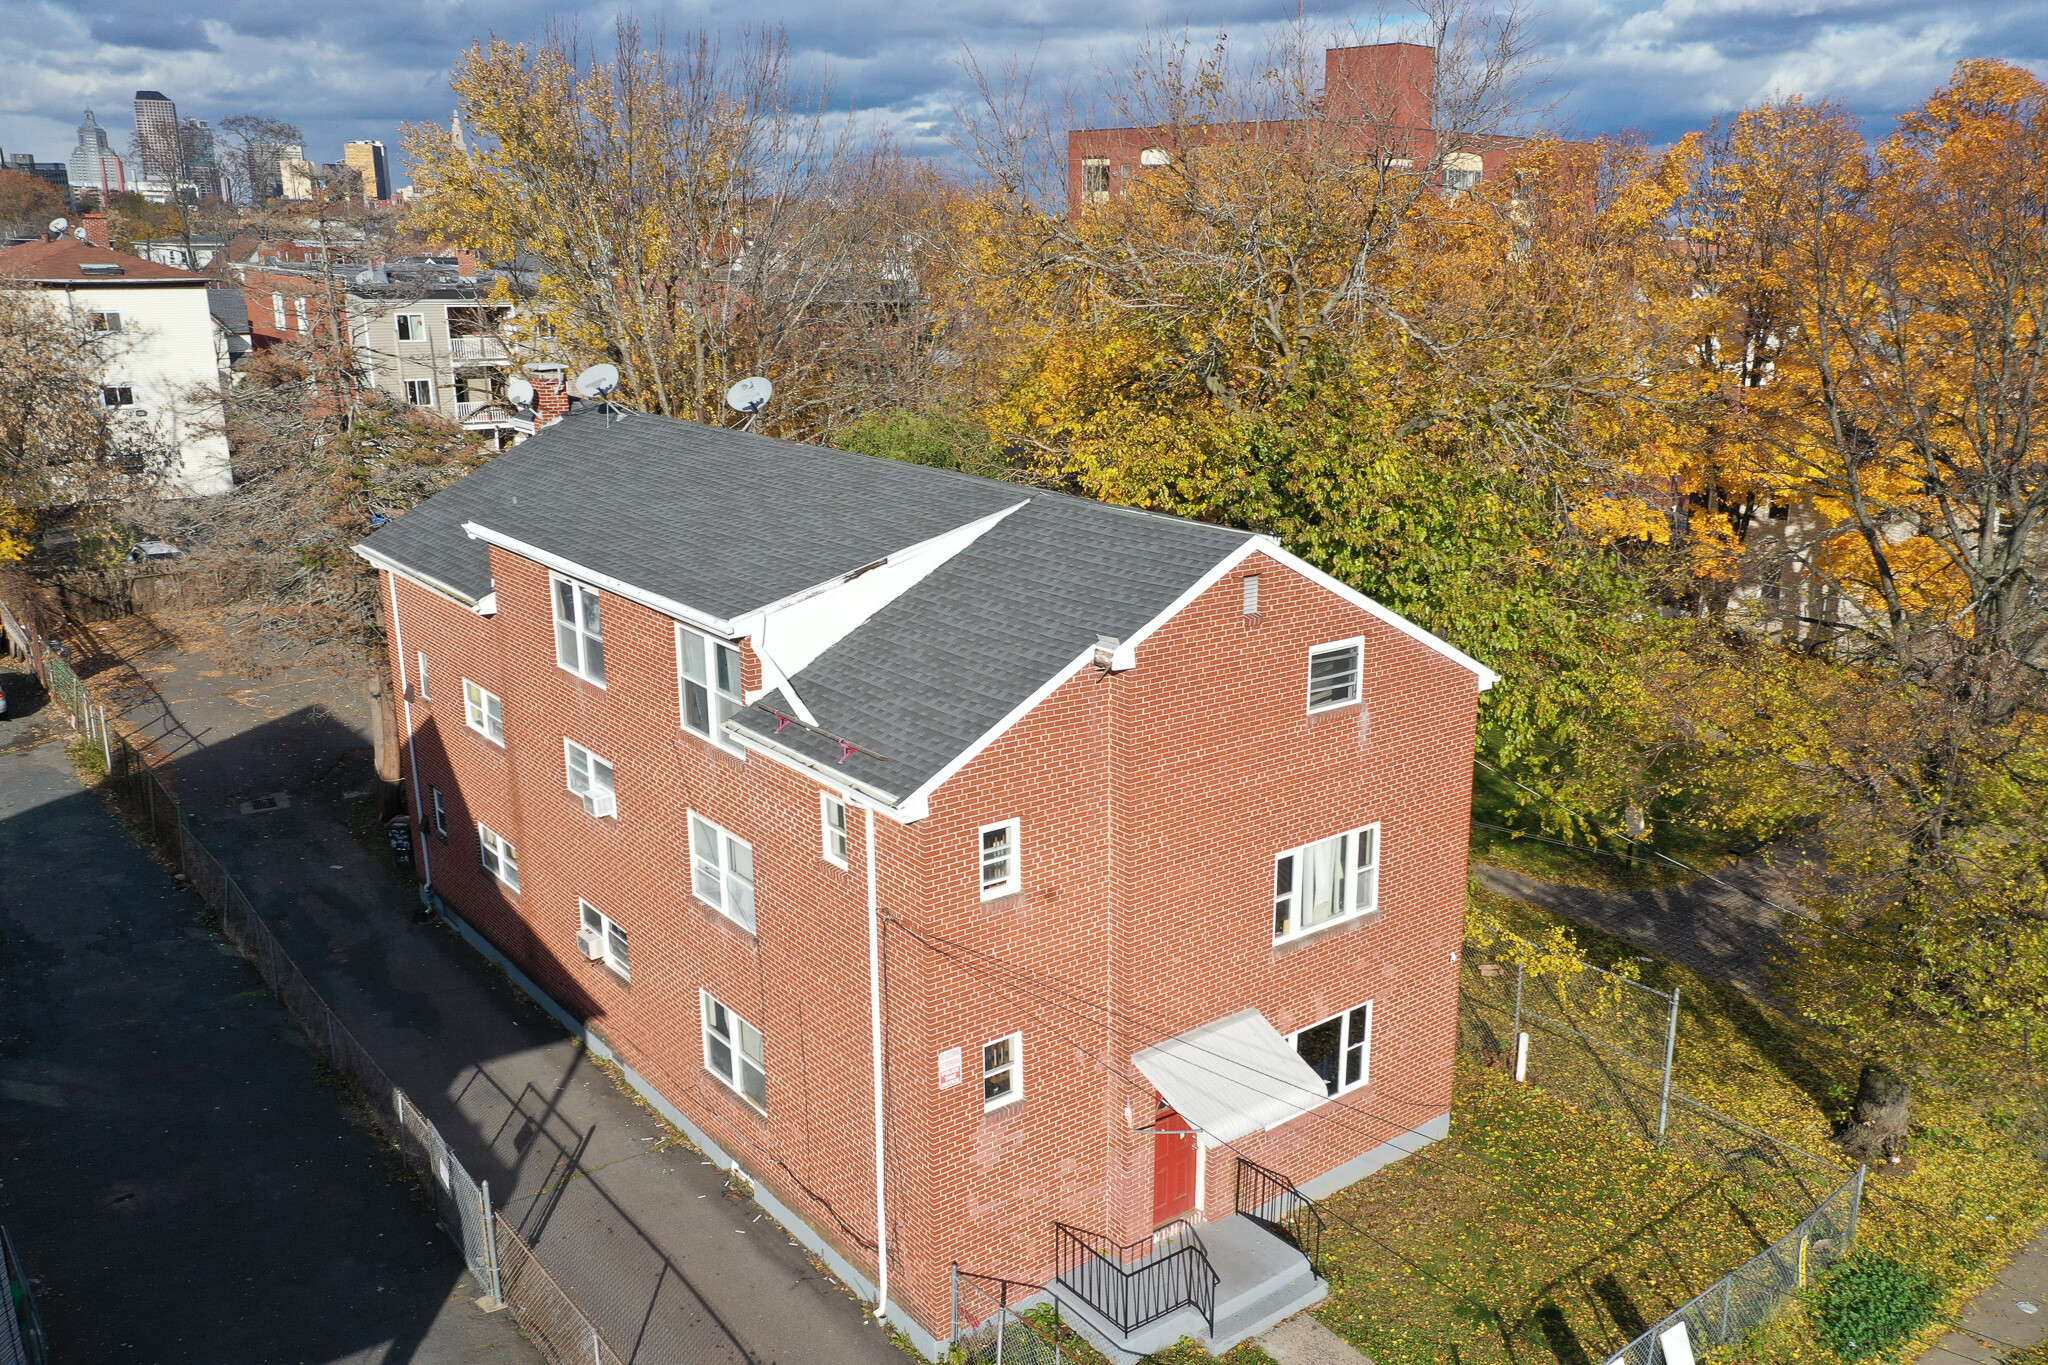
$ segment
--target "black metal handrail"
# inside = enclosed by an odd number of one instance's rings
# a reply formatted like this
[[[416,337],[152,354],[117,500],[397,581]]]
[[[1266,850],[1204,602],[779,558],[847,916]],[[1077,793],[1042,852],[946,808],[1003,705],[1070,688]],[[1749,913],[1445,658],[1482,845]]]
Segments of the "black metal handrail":
[[[1321,1247],[1326,1225],[1319,1207],[1283,1176],[1240,1156],[1237,1165],[1235,1201],[1236,1212],[1254,1221],[1300,1250],[1317,1276],[1325,1279]]]
[[[1211,1265],[1205,1247],[1191,1223],[1177,1219],[1137,1242],[1120,1245],[1103,1235],[1055,1221],[1057,1285],[1066,1288],[1125,1335],[1187,1306],[1200,1311],[1212,1337],[1215,1329],[1215,1293],[1220,1278]]]

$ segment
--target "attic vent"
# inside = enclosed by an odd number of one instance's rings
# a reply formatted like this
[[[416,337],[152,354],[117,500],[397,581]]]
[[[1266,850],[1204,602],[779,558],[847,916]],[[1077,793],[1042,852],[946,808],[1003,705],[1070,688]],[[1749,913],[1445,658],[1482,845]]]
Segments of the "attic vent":
[[[1248,574],[1243,577],[1243,614],[1254,619],[1260,615],[1259,594],[1259,574]]]
[[[81,274],[89,276],[106,276],[121,275],[125,273],[125,267],[119,262],[85,262],[80,265]]]

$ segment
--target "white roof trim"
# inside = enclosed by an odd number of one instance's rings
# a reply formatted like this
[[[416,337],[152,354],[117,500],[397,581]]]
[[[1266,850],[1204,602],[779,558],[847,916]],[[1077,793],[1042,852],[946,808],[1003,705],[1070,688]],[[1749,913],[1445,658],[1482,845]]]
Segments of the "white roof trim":
[[[389,557],[362,544],[351,547],[353,552],[377,569],[388,572],[430,592],[448,599],[469,610],[476,611],[480,601],[452,587],[397,562]]]
[[[1320,1107],[1330,1099],[1326,1083],[1255,1007],[1208,1023],[1136,1053],[1131,1062],[1200,1136],[1203,1146],[1213,1147],[1280,1125]]]
[[[1500,675],[1430,632],[1283,548],[1268,537],[1261,535],[1254,538],[1255,543],[1263,552],[1426,647],[1473,673],[1478,681],[1477,690],[1483,692],[1500,680]]]
[[[699,626],[726,639],[738,638],[731,622],[715,617],[521,541],[475,522],[465,522],[462,528],[469,537],[506,550],[586,583],[600,587],[675,619]]]

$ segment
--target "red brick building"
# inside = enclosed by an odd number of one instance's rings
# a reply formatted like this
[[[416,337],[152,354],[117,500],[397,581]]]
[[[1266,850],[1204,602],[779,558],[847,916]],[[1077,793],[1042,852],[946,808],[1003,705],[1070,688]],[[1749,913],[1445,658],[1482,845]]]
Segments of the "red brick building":
[[[767,1205],[853,1284],[930,1353],[947,1334],[950,1265],[1045,1286],[1119,1360],[1191,1332],[1222,1347],[1322,1296],[1305,1259],[1240,1212],[1244,1161],[1317,1198],[1448,1132],[1476,697],[1489,670],[1259,536],[935,469],[642,415],[582,409],[376,533],[359,551],[380,570],[424,879],[439,903],[521,970],[717,1159],[741,1167]],[[1209,1288],[1133,1322],[1167,1259]],[[1110,1284],[1090,1243],[1121,1246]]]
[[[1319,125],[1313,131],[1327,149],[1396,169],[1418,172],[1451,193],[1469,189],[1500,175],[1528,139],[1451,131],[1438,125],[1436,49],[1408,42],[1328,49]],[[1119,195],[1138,177],[1203,144],[1242,141],[1284,146],[1302,144],[1305,124],[1277,121],[1190,126],[1073,130],[1068,135],[1069,210],[1078,215],[1088,204],[1103,203]]]

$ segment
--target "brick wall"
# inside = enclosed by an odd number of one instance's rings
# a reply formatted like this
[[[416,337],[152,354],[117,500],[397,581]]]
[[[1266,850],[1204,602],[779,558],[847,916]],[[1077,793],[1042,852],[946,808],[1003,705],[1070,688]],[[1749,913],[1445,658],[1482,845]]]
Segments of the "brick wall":
[[[1275,562],[1254,556],[1138,648],[1136,669],[1109,677],[1088,666],[936,793],[926,821],[877,820],[878,898],[885,916],[892,1293],[933,1331],[944,1332],[948,1264],[1037,1281],[1048,1276],[1055,1217],[1130,1240],[1150,1228],[1152,1175],[1151,1089],[1129,1064],[1134,1051],[1251,1005],[1285,1033],[1374,1000],[1373,1083],[1237,1147],[1301,1183],[1449,1110],[1475,690],[1469,672]],[[420,784],[443,790],[451,832],[423,838],[440,893],[858,1265],[872,1273],[874,1216],[864,817],[849,812],[849,870],[822,858],[818,782],[770,759],[737,757],[680,729],[672,622],[630,602],[604,597],[608,687],[584,682],[555,665],[546,570],[493,549],[499,614],[487,620],[408,582],[397,582],[408,678],[426,652],[434,697],[411,705]],[[1378,914],[1276,949],[1271,934],[1272,860],[1278,851],[1378,820],[1383,830]],[[751,935],[690,894],[687,811],[703,813],[753,844],[760,921]],[[763,1118],[703,1067],[698,990],[707,989],[766,1033],[770,1102]],[[1304,715],[1308,648],[1357,635],[1365,639],[1362,705]],[[1014,817],[1021,821],[1022,890],[984,905],[977,884],[979,827]],[[595,820],[565,788],[565,735],[616,765],[619,818]],[[1024,1033],[1024,1100],[985,1115],[979,1087],[979,1047],[1014,1030]],[[576,952],[579,896],[625,924],[632,941],[632,984]],[[466,676],[504,699],[503,749],[464,726],[460,681]],[[479,867],[476,820],[515,842],[522,887],[512,894]],[[1213,1217],[1229,1214],[1235,1153],[1210,1152],[1205,1205]],[[962,1082],[940,1089],[937,1054],[962,1049]],[[1242,572],[1261,574],[1261,616],[1242,613]]]

